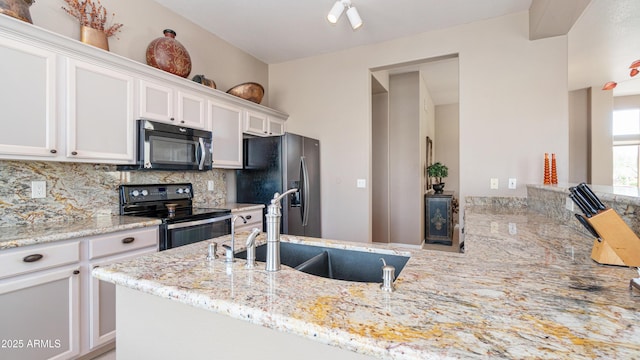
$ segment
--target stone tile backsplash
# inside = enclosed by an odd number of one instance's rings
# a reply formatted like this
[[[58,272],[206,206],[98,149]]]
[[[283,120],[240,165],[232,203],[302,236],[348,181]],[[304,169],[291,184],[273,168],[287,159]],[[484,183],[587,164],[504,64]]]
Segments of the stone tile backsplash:
[[[119,215],[119,197],[117,187],[123,183],[140,184],[165,183],[192,183],[194,187],[194,206],[213,207],[223,205],[226,200],[226,176],[223,170],[216,169],[204,172],[131,171],[127,172],[118,171],[115,165],[56,162],[21,161],[0,161],[0,227],[40,223],[50,221],[63,221],[103,215]],[[46,198],[31,199],[31,181],[46,180]],[[211,179],[214,183],[215,191],[207,191],[207,183]]]

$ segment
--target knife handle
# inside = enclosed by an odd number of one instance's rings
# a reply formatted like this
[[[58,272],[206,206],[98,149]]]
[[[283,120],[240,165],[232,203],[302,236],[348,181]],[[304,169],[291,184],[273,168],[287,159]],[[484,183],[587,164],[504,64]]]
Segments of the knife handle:
[[[599,240],[601,239],[599,235],[591,225],[591,224],[588,223],[585,218],[578,214],[574,214],[575,216],[579,221],[589,232],[589,233],[597,239]]]
[[[580,200],[576,198],[575,193],[571,192],[569,195],[569,196],[577,206],[578,206],[585,216],[589,217],[593,216],[592,215],[586,207]]]
[[[589,199],[579,188],[575,187],[572,187],[573,191],[576,197],[584,203],[587,208],[592,214],[592,215],[596,215],[598,212],[597,205],[593,204]]]
[[[587,194],[593,200],[595,204],[598,209],[602,210],[606,209],[606,207],[593,191],[583,182],[578,185],[579,190],[580,189]]]

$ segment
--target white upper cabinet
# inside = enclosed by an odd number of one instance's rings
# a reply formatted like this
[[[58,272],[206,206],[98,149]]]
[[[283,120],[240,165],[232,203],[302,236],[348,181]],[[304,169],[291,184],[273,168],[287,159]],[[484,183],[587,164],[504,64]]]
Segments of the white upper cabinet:
[[[136,136],[135,119],[148,119],[197,129],[214,130],[214,168],[240,168],[242,164],[242,133],[258,136],[275,136],[283,134],[286,114],[179,77],[135,61],[124,58],[6,16],[0,16],[0,58],[5,66],[0,67],[0,108],[4,117],[0,124],[0,159],[39,160],[120,164],[125,165],[135,163]]]
[[[277,118],[269,117],[268,120],[268,132],[269,136],[277,136],[284,135],[285,131],[285,121]]]
[[[243,117],[244,111],[241,107],[217,101],[209,101],[209,113],[211,125],[211,130],[213,134],[213,168],[242,168],[243,162],[242,142],[243,132]]]
[[[158,82],[147,79],[141,79],[139,82],[140,95],[139,100],[139,118],[160,121],[193,128],[204,129],[206,126],[206,109],[207,97],[192,91],[185,89],[181,89],[172,84],[165,82]]]
[[[0,67],[0,77],[2,81],[0,100],[0,105],[3,115],[3,119],[0,123],[0,156],[4,158],[55,157],[58,150],[57,138],[56,97],[56,54],[45,49],[39,48],[30,44],[16,41],[0,36],[0,56],[4,65]]]
[[[80,60],[69,58],[67,62],[67,68],[66,157],[82,160],[99,160],[106,163],[132,163],[134,159],[134,121],[133,116],[134,82],[133,76],[125,72],[111,69]]]
[[[249,110],[245,112],[244,132],[248,134],[265,137],[270,136],[278,136],[284,134],[284,120],[271,116],[265,113],[253,110]]]

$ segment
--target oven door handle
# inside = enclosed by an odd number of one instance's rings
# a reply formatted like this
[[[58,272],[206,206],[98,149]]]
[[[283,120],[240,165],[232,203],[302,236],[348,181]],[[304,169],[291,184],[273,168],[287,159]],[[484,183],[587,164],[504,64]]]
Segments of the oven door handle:
[[[167,225],[167,229],[169,230],[182,228],[206,224],[222,221],[229,220],[232,218],[232,215],[225,215],[207,219],[192,221],[170,224]]]

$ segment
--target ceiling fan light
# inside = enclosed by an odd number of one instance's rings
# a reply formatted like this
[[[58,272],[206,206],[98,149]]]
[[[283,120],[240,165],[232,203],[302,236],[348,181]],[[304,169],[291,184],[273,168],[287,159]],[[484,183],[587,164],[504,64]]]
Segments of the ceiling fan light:
[[[638,68],[632,68],[630,72],[630,76],[633,77],[637,75],[639,72],[640,74],[640,70],[636,69]]]
[[[612,81],[608,81],[610,82],[605,83],[602,89],[603,90],[610,90],[614,89],[617,85],[617,83]]]
[[[635,61],[631,64],[629,68],[632,69],[634,69],[640,67],[640,60],[637,60]]]
[[[327,20],[331,23],[336,24],[339,19],[344,11],[345,7],[342,1],[338,0],[334,4],[327,16]]]
[[[347,16],[351,25],[354,31],[355,30],[356,30],[362,26],[363,24],[362,20],[356,8],[354,7],[349,7],[347,10]]]

